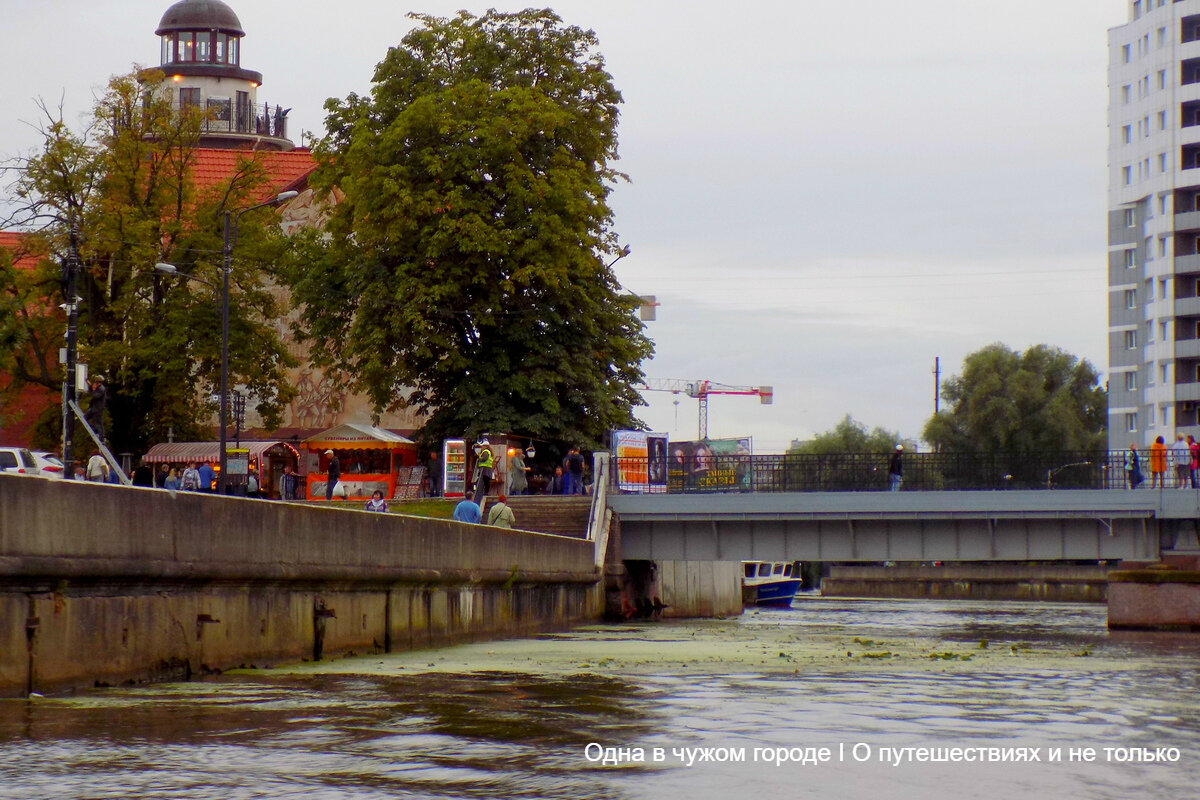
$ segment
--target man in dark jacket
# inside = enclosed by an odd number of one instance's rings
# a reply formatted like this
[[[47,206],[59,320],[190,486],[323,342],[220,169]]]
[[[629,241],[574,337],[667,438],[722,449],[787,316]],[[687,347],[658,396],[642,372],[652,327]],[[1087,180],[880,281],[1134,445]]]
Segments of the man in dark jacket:
[[[903,452],[903,445],[897,444],[893,453],[889,461],[888,471],[889,481],[889,490],[893,492],[899,491],[903,478],[902,458]]]
[[[100,441],[104,441],[105,435],[103,416],[106,406],[107,394],[102,375],[96,374],[89,379],[90,389],[90,403],[85,415],[85,419]]]
[[[335,487],[340,478],[340,461],[331,449],[324,452],[330,457],[327,470],[326,500],[331,502]]]

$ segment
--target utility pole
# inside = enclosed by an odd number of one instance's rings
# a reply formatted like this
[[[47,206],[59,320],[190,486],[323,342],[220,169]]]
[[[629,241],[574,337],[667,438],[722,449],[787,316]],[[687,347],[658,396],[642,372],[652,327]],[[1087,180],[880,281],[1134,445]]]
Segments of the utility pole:
[[[940,409],[940,357],[935,356],[935,360],[933,372],[934,378],[934,407],[935,415],[939,413]]]
[[[65,277],[64,284],[65,308],[68,317],[66,337],[66,357],[62,404],[63,408],[63,430],[62,453],[65,478],[71,480],[75,477],[74,465],[75,461],[74,446],[75,417],[69,404],[77,398],[77,333],[78,315],[77,276],[79,263],[77,233],[73,220],[69,226],[69,247],[64,266]]]

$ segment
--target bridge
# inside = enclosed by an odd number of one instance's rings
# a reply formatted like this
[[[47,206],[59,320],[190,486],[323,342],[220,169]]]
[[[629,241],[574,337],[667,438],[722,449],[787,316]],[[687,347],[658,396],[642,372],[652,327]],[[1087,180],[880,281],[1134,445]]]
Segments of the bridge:
[[[792,560],[836,562],[933,561],[1154,561],[1164,550],[1195,545],[1196,520],[1200,517],[1200,494],[1193,490],[1060,490],[873,492],[784,492],[610,495],[608,501],[619,520],[622,559],[698,561]]]

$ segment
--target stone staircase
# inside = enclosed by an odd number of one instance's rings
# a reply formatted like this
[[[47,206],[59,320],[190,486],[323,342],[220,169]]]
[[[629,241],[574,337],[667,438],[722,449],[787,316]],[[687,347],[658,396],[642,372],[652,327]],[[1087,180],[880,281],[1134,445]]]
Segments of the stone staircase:
[[[580,538],[584,538],[586,534],[592,498],[588,496],[548,496],[531,495],[509,497],[507,503],[515,515],[515,527],[519,529]],[[495,502],[495,497],[488,497],[488,504]]]

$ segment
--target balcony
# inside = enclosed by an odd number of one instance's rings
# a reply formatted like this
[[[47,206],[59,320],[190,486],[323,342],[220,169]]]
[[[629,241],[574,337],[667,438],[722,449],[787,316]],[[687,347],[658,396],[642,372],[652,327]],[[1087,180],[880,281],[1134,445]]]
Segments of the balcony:
[[[1174,270],[1176,274],[1181,274],[1200,273],[1200,255],[1194,254],[1177,256],[1174,259]]]
[[[1185,339],[1174,341],[1174,354],[1176,359],[1193,358],[1200,358],[1200,339]]]
[[[1173,312],[1175,316],[1200,316],[1200,297],[1179,298],[1174,301]]]
[[[1175,385],[1175,398],[1176,402],[1191,402],[1200,401],[1200,382],[1193,382],[1189,383],[1179,383]]]
[[[208,100],[208,118],[202,123],[202,130],[206,133],[220,134],[253,135],[287,140],[287,115],[290,110],[277,105],[273,109],[269,103],[258,103],[253,106],[247,105],[234,105],[229,100],[213,98]]]
[[[1173,226],[1176,231],[1196,230],[1200,232],[1200,211],[1193,211],[1174,214]]]

